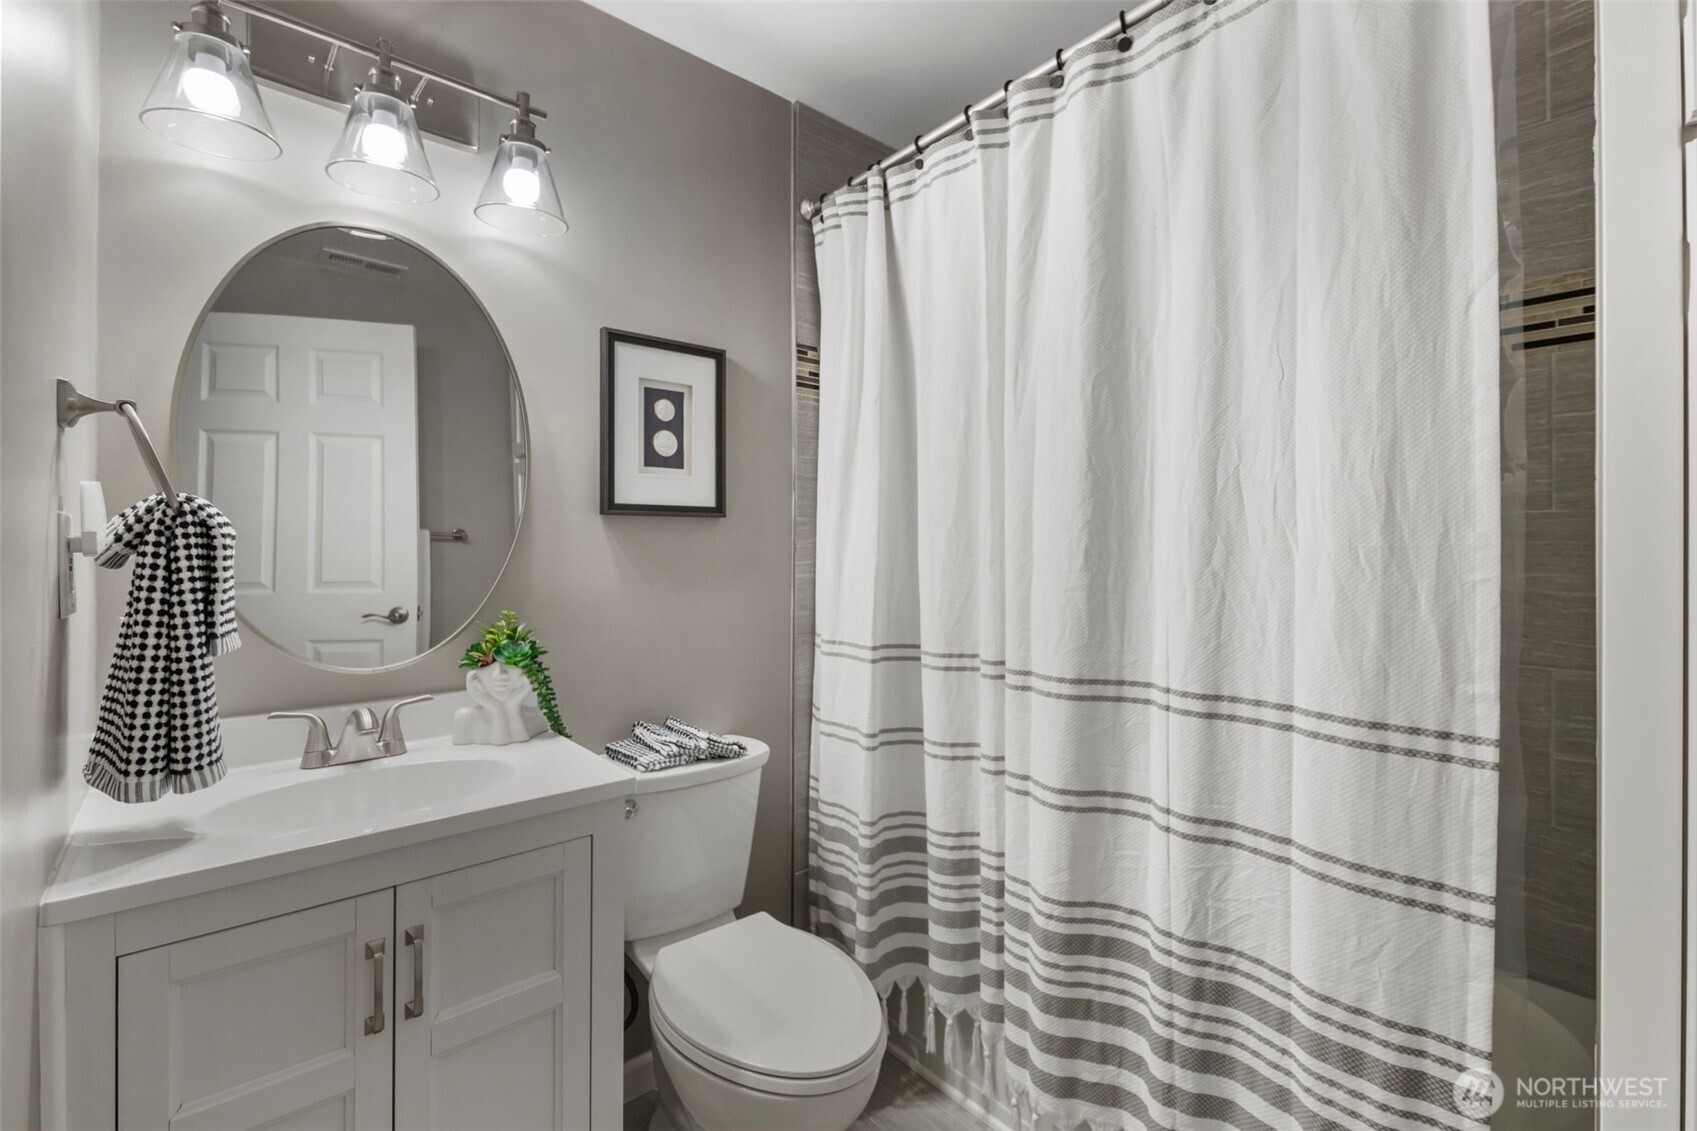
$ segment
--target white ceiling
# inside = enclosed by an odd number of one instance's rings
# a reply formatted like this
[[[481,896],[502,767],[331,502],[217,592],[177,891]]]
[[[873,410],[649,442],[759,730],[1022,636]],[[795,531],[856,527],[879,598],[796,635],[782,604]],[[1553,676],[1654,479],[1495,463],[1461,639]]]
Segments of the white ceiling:
[[[896,148],[1035,66],[1059,48],[1071,46],[1114,18],[1119,9],[1091,0],[705,0],[589,0],[599,8],[690,53],[791,100],[800,101]]]

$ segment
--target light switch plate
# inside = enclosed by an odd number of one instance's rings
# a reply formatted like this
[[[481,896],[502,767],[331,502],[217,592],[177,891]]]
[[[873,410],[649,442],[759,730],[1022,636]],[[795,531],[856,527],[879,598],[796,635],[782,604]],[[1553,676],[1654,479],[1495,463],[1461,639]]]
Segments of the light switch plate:
[[[60,619],[68,619],[76,610],[75,573],[75,553],[74,546],[77,540],[72,517],[68,512],[58,511],[57,516],[59,538],[56,544],[59,551],[58,602]]]

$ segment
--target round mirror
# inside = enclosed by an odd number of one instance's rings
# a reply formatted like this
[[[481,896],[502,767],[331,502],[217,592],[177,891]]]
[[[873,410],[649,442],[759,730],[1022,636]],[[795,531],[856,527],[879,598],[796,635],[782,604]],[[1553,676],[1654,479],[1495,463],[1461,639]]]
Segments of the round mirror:
[[[344,670],[373,670],[407,663],[449,639],[475,617],[504,568],[517,536],[526,500],[528,435],[521,390],[504,342],[476,296],[429,252],[399,237],[363,228],[322,225],[286,234],[249,254],[213,295],[185,352],[174,400],[176,483],[216,504],[237,528],[236,608],[247,628],[309,663]]]

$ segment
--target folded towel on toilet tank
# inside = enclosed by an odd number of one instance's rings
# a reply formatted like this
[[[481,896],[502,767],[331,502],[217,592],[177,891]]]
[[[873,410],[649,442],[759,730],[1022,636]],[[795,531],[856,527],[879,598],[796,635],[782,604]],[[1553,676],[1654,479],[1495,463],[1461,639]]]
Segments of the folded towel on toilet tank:
[[[707,757],[706,743],[681,733],[644,721],[637,721],[632,728],[632,737],[664,756],[683,756],[688,761],[694,761]]]
[[[644,773],[675,768],[696,761],[693,757],[680,751],[669,755],[658,751],[646,743],[633,739],[617,739],[605,746],[605,753],[608,758],[639,772]]]
[[[746,745],[669,716],[664,727],[643,720],[633,724],[631,738],[617,740],[607,745],[604,751],[608,757],[640,772],[668,769],[703,761],[733,758],[747,753]]]
[[[706,757],[716,759],[732,758],[741,756],[747,753],[747,746],[741,742],[715,733],[693,725],[674,717],[669,716],[665,724],[668,731],[689,737],[705,745]]]

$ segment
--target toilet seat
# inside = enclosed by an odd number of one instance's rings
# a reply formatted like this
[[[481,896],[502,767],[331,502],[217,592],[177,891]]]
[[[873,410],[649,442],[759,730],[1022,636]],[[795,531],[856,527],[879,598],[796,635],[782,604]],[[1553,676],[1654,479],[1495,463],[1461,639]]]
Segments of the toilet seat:
[[[768,1076],[721,1059],[682,1037],[657,1008],[651,1011],[651,1023],[655,1040],[704,1072],[751,1091],[773,1096],[800,1097],[826,1095],[851,1089],[880,1071],[885,1050],[885,1034],[881,1031],[875,1044],[862,1060],[841,1073],[825,1076],[803,1077]]]
[[[821,939],[758,914],[661,948],[655,962],[649,1003],[657,1035],[701,1069],[754,1090],[787,1095],[815,1095],[847,1088],[878,1071],[885,1033],[883,1006],[867,977],[849,957]]]

